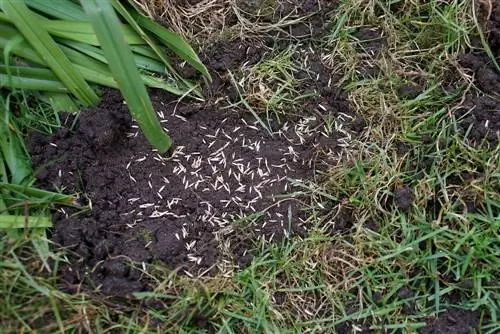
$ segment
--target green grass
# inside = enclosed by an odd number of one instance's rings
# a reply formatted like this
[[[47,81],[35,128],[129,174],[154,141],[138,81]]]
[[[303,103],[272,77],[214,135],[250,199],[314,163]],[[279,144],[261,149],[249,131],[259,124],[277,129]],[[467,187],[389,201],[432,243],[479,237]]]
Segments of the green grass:
[[[49,267],[34,254],[27,235],[16,239],[3,235],[1,243],[0,323],[5,332],[32,331],[57,333],[83,331],[200,333],[206,327],[218,333],[333,333],[343,324],[352,331],[365,325],[379,332],[416,333],[433,317],[450,308],[478,311],[481,315],[480,333],[495,333],[498,329],[498,288],[500,207],[498,163],[500,159],[500,146],[472,145],[465,134],[460,133],[453,111],[470,86],[466,80],[456,79],[452,95],[444,92],[447,73],[457,72],[457,57],[477,34],[478,23],[468,2],[398,1],[403,9],[398,11],[381,1],[344,0],[339,10],[332,14],[331,34],[320,43],[327,61],[342,78],[342,85],[348,92],[352,108],[366,119],[368,125],[363,133],[349,144],[349,152],[327,172],[317,176],[315,183],[304,185],[304,192],[314,196],[309,220],[313,226],[308,236],[270,244],[260,240],[255,245],[255,258],[249,266],[228,276],[191,278],[166,269],[159,264],[138,268],[150,279],[153,290],[134,295],[141,301],[154,300],[158,308],[147,308],[135,300],[118,305],[83,292],[65,293],[59,290],[55,272],[65,259],[64,253],[49,253],[53,262]],[[242,79],[240,97],[253,109],[280,113],[295,93],[293,77],[295,48],[291,47],[241,71],[236,77]],[[384,41],[378,53],[366,53],[356,34],[360,27],[379,29]],[[394,193],[403,186],[409,186],[415,199],[407,211],[397,208]],[[399,90],[410,83],[423,88],[416,98],[403,97]],[[346,230],[338,231],[339,211],[354,223]],[[375,67],[379,70],[369,77],[358,72],[362,67]],[[240,230],[247,231],[249,220],[242,219],[234,222]],[[258,103],[249,98],[258,94],[265,97]],[[325,119],[325,132],[333,126]],[[326,214],[321,208],[326,206],[334,208]],[[49,116],[47,123],[58,122]],[[266,126],[265,112],[260,115]],[[263,91],[254,91],[261,84]]]

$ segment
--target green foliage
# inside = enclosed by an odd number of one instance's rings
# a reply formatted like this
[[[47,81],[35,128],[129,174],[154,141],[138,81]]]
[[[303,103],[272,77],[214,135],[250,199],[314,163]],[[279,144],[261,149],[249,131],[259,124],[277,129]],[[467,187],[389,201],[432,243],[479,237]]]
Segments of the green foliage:
[[[42,190],[32,187],[34,180],[30,158],[24,146],[23,138],[14,118],[9,110],[10,98],[4,99],[0,96],[0,228],[2,237],[6,232],[6,237],[12,240],[17,240],[21,234],[20,229],[24,229],[24,234],[30,233],[34,250],[37,252],[45,267],[48,267],[49,248],[45,235],[46,228],[53,226],[50,217],[46,209],[54,204],[75,205],[75,197]]]
[[[82,0],[81,5],[69,0],[50,2],[35,0],[14,1],[2,0],[0,4],[0,59],[4,63],[0,68],[0,86],[11,89],[32,90],[42,94],[55,110],[73,111],[78,108],[77,101],[89,106],[98,103],[98,98],[91,86],[96,84],[120,89],[134,117],[150,142],[161,152],[167,151],[171,143],[156,117],[145,86],[157,88],[182,96],[191,93],[201,95],[196,86],[184,79],[175,71],[165,49],[169,49],[201,73],[207,80],[211,80],[209,73],[189,44],[176,34],[167,30],[139,13],[132,3],[128,7],[115,0],[91,2]]]
[[[115,79],[125,99],[130,111],[139,124],[149,141],[161,152],[165,152],[171,147],[171,141],[162,128],[156,116],[151,102],[149,98],[145,98],[148,94],[144,84],[140,79],[140,75],[133,58],[133,55],[128,45],[122,42],[125,36],[120,28],[120,23],[110,3],[101,1],[92,1],[82,1],[82,4],[92,24],[105,56],[109,60],[108,64]]]

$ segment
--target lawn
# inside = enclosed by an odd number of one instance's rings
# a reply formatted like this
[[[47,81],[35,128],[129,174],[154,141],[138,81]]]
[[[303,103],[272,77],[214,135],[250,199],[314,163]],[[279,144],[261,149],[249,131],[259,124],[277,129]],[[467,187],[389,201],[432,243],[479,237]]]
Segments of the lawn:
[[[24,9],[0,0],[0,45],[3,51],[0,77],[0,333],[38,332],[54,333],[498,333],[498,307],[500,200],[500,3],[493,0],[303,0],[141,0],[111,2],[122,20],[131,26],[122,39],[134,47],[113,40],[119,22],[100,18],[91,0],[61,19],[87,20],[77,26],[91,46],[64,39],[77,30],[40,18],[43,1],[25,0],[33,12],[26,24],[9,20]],[[46,49],[36,47],[20,55],[30,35],[45,41]],[[84,34],[92,28],[101,30],[97,41]],[[62,64],[67,61],[77,64],[75,72],[67,72]],[[47,28],[47,35],[37,32],[34,19]],[[37,65],[24,70],[22,57]],[[49,53],[58,43],[62,53]],[[148,23],[138,11],[159,24]],[[12,81],[12,70],[22,79]],[[162,32],[160,24],[174,33]],[[26,39],[13,32],[16,27]]]

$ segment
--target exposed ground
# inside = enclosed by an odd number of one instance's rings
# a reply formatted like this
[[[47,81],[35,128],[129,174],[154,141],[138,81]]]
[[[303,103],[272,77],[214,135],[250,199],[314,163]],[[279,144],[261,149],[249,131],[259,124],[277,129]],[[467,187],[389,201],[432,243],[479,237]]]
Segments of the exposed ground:
[[[152,151],[128,115],[119,94],[105,90],[100,106],[83,112],[77,117],[61,115],[64,126],[49,136],[34,132],[29,144],[40,186],[80,194],[84,208],[70,208],[55,213],[51,240],[65,251],[51,277],[29,279],[17,274],[24,289],[52,295],[48,286],[58,285],[57,300],[30,318],[30,298],[20,298],[23,312],[6,309],[12,318],[22,318],[30,327],[49,332],[72,328],[92,332],[99,328],[178,332],[259,333],[263,332],[368,333],[493,333],[498,330],[497,313],[499,200],[500,70],[493,60],[500,61],[500,6],[496,2],[424,1],[367,2],[363,1],[172,1],[140,1],[144,10],[200,46],[201,57],[214,76],[214,83],[204,89],[206,101],[178,100],[165,93],[151,92],[156,111],[175,143],[171,152],[162,156]],[[12,331],[23,326],[8,321],[4,327]],[[43,317],[56,320],[53,325],[40,324]],[[195,72],[178,65],[188,78]],[[29,261],[33,273],[39,262]]]
[[[146,288],[138,273],[125,269],[127,260],[148,263],[160,260],[170,267],[192,276],[221,272],[228,274],[240,265],[246,266],[252,259],[253,240],[260,236],[268,241],[295,234],[303,235],[307,232],[306,212],[310,201],[298,185],[313,179],[315,170],[325,170],[332,160],[336,161],[341,147],[346,144],[355,120],[344,101],[329,109],[331,116],[345,121],[335,121],[342,132],[327,133],[322,124],[321,114],[313,113],[279,124],[270,124],[272,135],[268,133],[253,116],[234,108],[224,110],[214,104],[188,102],[179,104],[170,96],[153,92],[156,110],[175,144],[171,152],[163,156],[155,152],[128,117],[120,95],[114,92],[107,92],[100,107],[82,113],[75,124],[73,117],[68,118],[66,126],[51,137],[35,134],[31,139],[31,150],[34,163],[39,166],[38,179],[45,188],[60,189],[84,196],[83,201],[90,201],[92,209],[82,214],[66,210],[56,215],[53,240],[82,257],[84,261],[73,261],[74,265],[66,268],[64,278],[72,285],[86,280],[94,287],[102,285],[102,292],[109,294],[125,294]]]

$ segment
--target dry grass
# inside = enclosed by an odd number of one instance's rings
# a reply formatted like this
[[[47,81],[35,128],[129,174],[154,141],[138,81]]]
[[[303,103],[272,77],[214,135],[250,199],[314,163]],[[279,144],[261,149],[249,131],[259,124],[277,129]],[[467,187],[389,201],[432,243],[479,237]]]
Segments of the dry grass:
[[[232,0],[209,0],[195,1],[191,1],[167,0],[134,0],[144,13],[156,19],[188,40],[200,46],[209,45],[219,40],[226,40],[234,38],[249,39],[255,38],[273,32],[284,31],[286,27],[304,21],[305,17],[297,17],[292,9],[290,14],[282,16],[279,14],[263,15],[261,11],[250,12],[242,8],[242,1]]]

